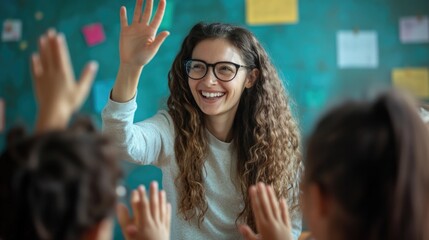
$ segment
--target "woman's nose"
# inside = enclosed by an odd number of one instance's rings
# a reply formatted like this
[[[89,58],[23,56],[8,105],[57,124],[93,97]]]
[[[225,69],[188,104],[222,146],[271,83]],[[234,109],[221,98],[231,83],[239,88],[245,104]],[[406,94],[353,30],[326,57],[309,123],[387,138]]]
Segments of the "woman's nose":
[[[208,83],[214,85],[212,84],[217,84],[218,80],[214,73],[213,67],[209,67],[208,71],[206,75],[203,80],[206,81],[208,81]]]

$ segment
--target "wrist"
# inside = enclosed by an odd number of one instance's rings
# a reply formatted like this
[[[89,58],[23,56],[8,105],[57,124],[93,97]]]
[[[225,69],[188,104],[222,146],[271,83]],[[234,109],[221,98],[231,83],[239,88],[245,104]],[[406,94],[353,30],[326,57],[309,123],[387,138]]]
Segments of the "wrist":
[[[133,73],[137,73],[141,72],[145,65],[138,65],[130,63],[122,62],[120,62],[119,69],[127,72],[131,74]]]
[[[126,102],[133,98],[136,92],[139,79],[144,66],[140,66],[124,63],[120,63],[119,69],[116,81],[112,90],[111,99],[117,102]]]
[[[65,108],[57,107],[52,107],[50,108],[42,109],[42,108],[39,110],[36,121],[35,131],[39,133],[40,132],[44,132],[52,130],[65,129],[67,126],[72,113],[71,111],[67,111]]]

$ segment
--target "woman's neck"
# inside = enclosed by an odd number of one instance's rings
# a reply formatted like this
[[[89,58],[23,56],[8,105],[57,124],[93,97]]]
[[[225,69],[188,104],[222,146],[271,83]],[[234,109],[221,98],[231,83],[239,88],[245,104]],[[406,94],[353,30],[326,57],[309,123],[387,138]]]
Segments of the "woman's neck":
[[[206,116],[206,126],[209,132],[213,135],[219,140],[225,142],[231,142],[233,138],[233,132],[232,125],[233,127],[234,118],[232,118],[225,116]]]

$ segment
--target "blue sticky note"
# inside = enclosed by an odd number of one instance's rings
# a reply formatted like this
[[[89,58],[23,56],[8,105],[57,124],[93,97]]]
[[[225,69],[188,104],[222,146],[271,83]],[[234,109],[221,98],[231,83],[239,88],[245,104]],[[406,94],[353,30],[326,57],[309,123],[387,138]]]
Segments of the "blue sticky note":
[[[106,79],[104,80],[97,81],[94,83],[93,90],[93,98],[94,110],[100,114],[102,110],[106,104],[110,94],[110,92],[112,88],[114,83],[114,79]]]

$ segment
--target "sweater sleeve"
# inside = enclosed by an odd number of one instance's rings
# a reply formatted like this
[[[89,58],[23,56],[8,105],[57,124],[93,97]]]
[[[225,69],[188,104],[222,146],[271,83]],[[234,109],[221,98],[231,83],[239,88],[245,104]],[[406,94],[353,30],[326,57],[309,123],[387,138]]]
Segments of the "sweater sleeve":
[[[123,103],[115,102],[109,98],[107,104],[103,110],[102,115],[102,127],[103,133],[109,137],[117,148],[121,159],[141,164],[155,164],[159,157],[163,148],[163,138],[172,134],[168,132],[171,128],[171,118],[166,111],[160,111],[153,117],[141,122],[133,123],[135,112],[137,108],[136,97],[127,102]]]

